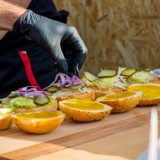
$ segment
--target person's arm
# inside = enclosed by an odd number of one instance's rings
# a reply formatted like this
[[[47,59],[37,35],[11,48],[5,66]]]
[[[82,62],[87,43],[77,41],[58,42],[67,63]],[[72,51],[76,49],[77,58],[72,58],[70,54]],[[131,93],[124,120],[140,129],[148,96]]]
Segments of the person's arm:
[[[87,48],[84,43],[77,31],[75,27],[53,20],[37,14],[30,10],[25,10],[27,9],[5,2],[7,1],[0,0],[0,29],[3,30],[13,31],[14,34],[19,35],[24,35],[24,36],[38,45],[49,53],[57,69],[61,72],[67,73],[68,71],[74,73],[81,68],[85,60],[88,51]],[[74,58],[69,66],[68,65],[67,63],[61,47],[68,48],[69,48],[73,51],[73,55],[72,55]]]
[[[16,4],[25,8],[27,8],[31,2],[31,0],[10,0],[6,1],[14,4]],[[0,40],[6,35],[8,31],[0,31]]]
[[[6,1],[0,0],[0,23],[1,21],[0,26],[0,30],[12,31],[14,23],[27,11],[26,9],[22,7],[15,4],[12,4]]]

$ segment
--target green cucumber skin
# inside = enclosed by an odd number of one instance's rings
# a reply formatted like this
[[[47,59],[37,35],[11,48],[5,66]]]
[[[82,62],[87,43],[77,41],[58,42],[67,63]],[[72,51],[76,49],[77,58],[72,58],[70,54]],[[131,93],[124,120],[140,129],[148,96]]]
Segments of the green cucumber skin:
[[[29,98],[23,97],[15,97],[17,98],[10,99],[9,104],[13,104],[16,108],[36,108],[37,106],[37,104],[35,103],[33,99]],[[44,105],[48,105],[52,104],[55,100],[51,98],[48,99],[50,99],[48,103],[44,104]],[[19,105],[16,103],[20,98],[20,101],[24,102],[23,103],[23,105]],[[28,105],[27,100],[29,100],[30,99],[30,105]],[[27,105],[26,107],[25,102],[25,100]]]

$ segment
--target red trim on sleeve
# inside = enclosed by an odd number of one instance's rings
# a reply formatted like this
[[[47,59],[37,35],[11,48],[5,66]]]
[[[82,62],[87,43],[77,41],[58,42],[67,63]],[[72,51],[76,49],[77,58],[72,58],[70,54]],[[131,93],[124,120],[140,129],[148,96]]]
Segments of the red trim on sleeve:
[[[40,90],[41,90],[41,89],[36,80],[33,74],[30,61],[26,51],[24,50],[22,50],[18,52],[21,58],[24,65],[27,77],[32,87],[33,86],[37,86],[37,89]]]

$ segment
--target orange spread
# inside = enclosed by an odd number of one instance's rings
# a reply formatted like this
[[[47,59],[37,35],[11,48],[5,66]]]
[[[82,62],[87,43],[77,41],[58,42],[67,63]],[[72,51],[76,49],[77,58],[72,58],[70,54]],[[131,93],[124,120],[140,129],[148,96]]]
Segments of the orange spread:
[[[143,92],[142,100],[143,99],[152,99],[160,97],[160,85],[151,85],[147,84],[149,85],[137,85],[129,87],[128,90],[133,90],[131,91],[135,90],[133,91],[137,90],[138,92],[138,90]]]
[[[72,100],[67,100],[67,102],[63,102],[64,105],[71,108],[75,109],[86,110],[93,111],[104,110],[105,108],[103,105],[98,103],[94,101],[83,100],[79,99],[76,99]]]
[[[136,94],[136,92],[122,92],[118,93],[111,95],[101,97],[101,99],[106,100],[114,100],[121,99],[125,98],[130,97]]]
[[[62,115],[60,114],[62,113],[54,112],[40,112],[36,113],[25,113],[17,114],[17,117],[20,118],[24,118],[27,119],[25,118],[30,119],[45,119],[52,118],[56,118]]]

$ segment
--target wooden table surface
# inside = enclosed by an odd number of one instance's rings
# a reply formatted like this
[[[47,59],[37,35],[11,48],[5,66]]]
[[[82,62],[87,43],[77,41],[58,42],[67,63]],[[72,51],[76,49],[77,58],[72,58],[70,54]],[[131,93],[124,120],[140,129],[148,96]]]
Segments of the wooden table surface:
[[[18,128],[14,123],[10,129],[6,130],[0,131],[0,159],[14,159],[47,160],[53,159],[58,160],[120,160],[130,160],[135,159],[147,148],[148,144],[149,133],[149,129],[150,113],[152,107],[137,107],[127,112],[119,114],[111,114],[102,120],[100,121],[88,123],[78,123],[73,121],[66,117],[63,123],[57,128],[51,132],[46,134],[40,135],[34,135],[26,133]],[[158,114],[160,115],[160,105],[157,105]],[[160,124],[159,126],[159,136],[160,134]]]

